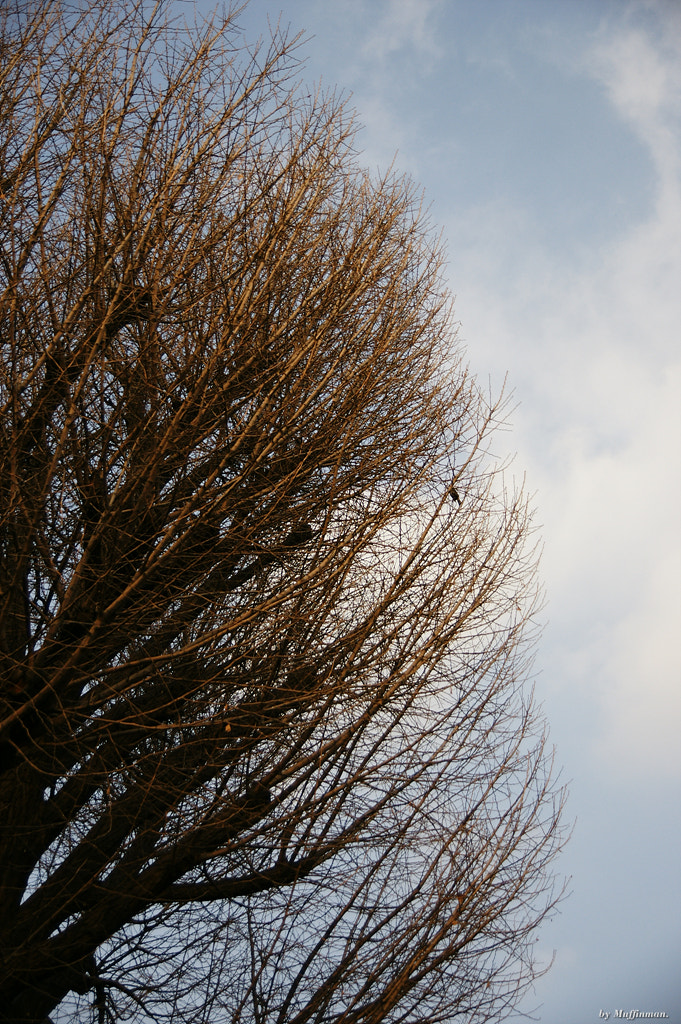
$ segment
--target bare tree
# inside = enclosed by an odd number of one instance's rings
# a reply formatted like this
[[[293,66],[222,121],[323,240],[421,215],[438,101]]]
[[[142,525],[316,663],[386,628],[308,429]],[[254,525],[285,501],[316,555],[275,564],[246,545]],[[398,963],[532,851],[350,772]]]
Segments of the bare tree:
[[[281,36],[250,52],[240,43],[233,14],[190,29],[139,2],[48,3],[4,13],[0,46],[1,337],[0,532],[0,794],[0,1021],[281,1022],[475,1021],[500,1019],[534,978],[533,933],[555,900],[550,864],[560,844],[560,802],[527,684],[536,588],[529,513],[523,494],[506,492],[486,441],[504,406],[488,402],[462,363],[435,245],[410,185],[391,176],[375,181],[356,165],[351,120],[338,100],[296,88],[296,42]]]

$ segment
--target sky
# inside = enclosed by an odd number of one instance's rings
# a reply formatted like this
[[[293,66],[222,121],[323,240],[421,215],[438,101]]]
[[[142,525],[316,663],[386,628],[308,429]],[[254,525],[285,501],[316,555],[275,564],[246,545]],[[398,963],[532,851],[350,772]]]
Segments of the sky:
[[[575,831],[557,867],[572,880],[560,914],[542,928],[537,946],[539,960],[556,962],[522,1006],[543,1024],[588,1024],[620,1011],[666,1012],[672,1024],[681,1024],[681,249],[681,2],[671,0],[252,0],[239,21],[248,40],[268,33],[268,22],[306,33],[304,78],[347,93],[362,125],[358,143],[367,167],[403,171],[422,186],[433,223],[441,228],[448,252],[447,276],[471,369],[497,392],[506,377],[515,401],[508,429],[497,440],[499,455],[514,454],[513,471],[534,497],[543,545],[542,576],[546,592],[545,625],[536,660],[536,686],[570,793],[567,812]]]

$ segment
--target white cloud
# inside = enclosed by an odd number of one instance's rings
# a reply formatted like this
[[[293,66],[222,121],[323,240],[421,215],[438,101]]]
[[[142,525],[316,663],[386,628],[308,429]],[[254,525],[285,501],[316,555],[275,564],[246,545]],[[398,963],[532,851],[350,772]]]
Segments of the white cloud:
[[[461,298],[456,307],[466,336],[476,339],[476,368],[506,369],[523,402],[515,417],[511,443],[519,446],[519,468],[527,468],[531,489],[536,487],[545,543],[544,572],[548,590],[551,637],[569,655],[555,670],[602,725],[592,742],[591,755],[619,776],[681,773],[677,738],[681,729],[681,549],[678,524],[681,505],[681,296],[681,197],[679,139],[673,128],[681,103],[674,47],[658,44],[641,30],[628,28],[594,48],[588,64],[614,105],[650,152],[656,172],[656,199],[650,219],[629,225],[570,269],[559,251],[549,251],[527,212],[498,203],[471,212],[449,232],[458,244],[454,277]],[[544,661],[544,678],[550,687],[552,665]],[[626,749],[626,758],[612,756]]]
[[[681,68],[678,62],[681,57],[681,35],[674,31],[667,32],[654,41],[645,29],[632,27],[620,31],[613,37],[600,38],[587,57],[607,90],[613,104],[620,113],[645,130],[649,122],[668,112],[674,112],[681,98]]]
[[[382,62],[388,57],[399,51],[410,49],[414,51],[421,57],[439,58],[442,52],[432,20],[432,15],[440,5],[439,0],[388,0],[381,5],[380,17],[375,16],[376,5],[371,3],[372,17],[366,20],[372,27],[363,44],[362,53],[368,60]]]
[[[678,130],[681,107],[681,33],[672,33],[657,42],[641,30],[628,29],[593,50],[594,69],[616,109],[648,148],[657,173],[656,209],[651,221],[632,227],[606,255],[602,271],[588,290],[589,340],[601,347],[590,389],[595,400],[593,384],[615,385],[600,414],[616,421],[622,447],[605,461],[591,457],[573,467],[576,475],[598,475],[594,483],[601,498],[601,561],[621,589],[610,598],[620,613],[611,633],[602,694],[607,726],[599,749],[605,761],[613,764],[613,754],[626,749],[628,757],[615,760],[621,774],[625,764],[632,773],[681,772],[678,735],[681,722],[681,554],[678,521],[681,504],[681,354],[678,347],[681,334],[681,142]]]
[[[681,169],[681,19],[678,11],[670,8],[660,8],[663,31],[656,40],[642,28],[629,28],[606,40],[599,41],[587,57],[587,69],[602,82],[616,111],[625,119],[648,147],[655,163],[659,177],[661,202],[669,202],[675,197],[678,203],[678,182]],[[677,205],[676,216],[680,213]]]

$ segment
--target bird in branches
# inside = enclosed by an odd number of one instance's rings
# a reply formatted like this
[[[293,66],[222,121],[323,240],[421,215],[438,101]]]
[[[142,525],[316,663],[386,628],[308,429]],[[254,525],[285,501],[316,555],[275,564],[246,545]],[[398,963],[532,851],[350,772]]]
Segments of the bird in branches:
[[[295,547],[309,542],[313,536],[312,530],[309,524],[300,522],[295,524],[284,540],[284,546],[289,547]]]

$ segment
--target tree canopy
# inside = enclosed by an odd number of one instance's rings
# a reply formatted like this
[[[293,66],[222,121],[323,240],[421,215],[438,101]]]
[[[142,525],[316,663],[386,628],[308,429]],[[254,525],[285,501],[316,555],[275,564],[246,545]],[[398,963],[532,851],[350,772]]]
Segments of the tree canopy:
[[[237,12],[189,27],[165,4],[48,1],[3,12],[0,39],[0,677],[0,1021],[147,1021],[303,1024],[499,1020],[534,978],[534,932],[556,899],[551,864],[561,842],[561,801],[528,683],[537,600],[536,565],[528,501],[493,464],[488,441],[505,405],[488,399],[465,366],[442,273],[442,258],[412,184],[391,174],[377,179],[359,165],[351,116],[339,98],[297,85],[298,42],[280,34],[250,51],[238,36]]]

